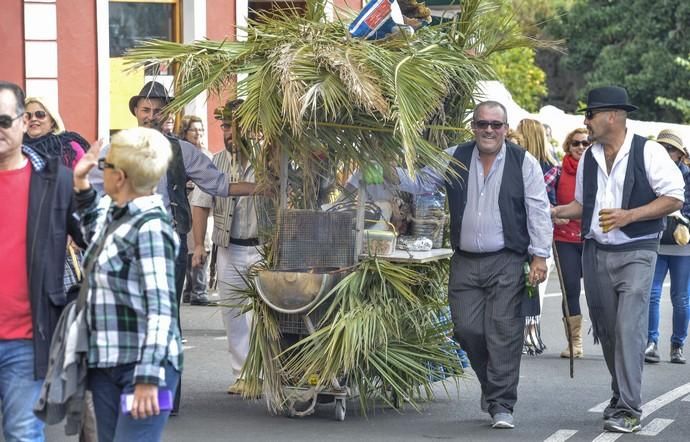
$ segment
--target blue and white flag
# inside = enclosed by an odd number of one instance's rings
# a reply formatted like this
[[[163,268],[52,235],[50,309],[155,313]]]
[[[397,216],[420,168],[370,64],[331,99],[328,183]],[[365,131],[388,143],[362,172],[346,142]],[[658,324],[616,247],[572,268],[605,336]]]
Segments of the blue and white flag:
[[[402,13],[396,0],[373,0],[367,4],[349,26],[349,32],[354,37],[370,39],[379,39],[384,37],[393,32],[397,26],[404,25]]]

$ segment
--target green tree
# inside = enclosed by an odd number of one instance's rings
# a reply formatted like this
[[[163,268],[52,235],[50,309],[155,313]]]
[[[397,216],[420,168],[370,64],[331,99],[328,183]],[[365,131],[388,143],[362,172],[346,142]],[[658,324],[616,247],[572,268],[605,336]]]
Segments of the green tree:
[[[536,112],[547,95],[547,88],[545,82],[545,72],[535,63],[535,49],[527,47],[521,47],[495,53],[488,59],[499,79],[508,90],[517,104],[531,112]],[[555,14],[554,2],[542,0],[503,0],[500,13],[517,22],[524,34],[537,39],[542,37],[541,25]],[[570,0],[557,0],[556,5],[567,4]]]
[[[553,37],[566,39],[568,53],[561,60],[565,67],[574,72],[582,72],[586,84],[581,90],[572,92],[580,99],[584,99],[587,90],[598,86],[616,84],[626,87],[633,103],[640,107],[635,118],[676,122],[682,121],[682,113],[676,109],[663,106],[656,101],[656,96],[680,96],[687,89],[690,73],[677,65],[674,61],[678,56],[686,56],[690,51],[690,3],[686,0],[582,0],[575,3],[571,9],[545,28]]]
[[[675,109],[681,112],[684,118],[684,122],[690,123],[690,100],[682,97],[678,97],[674,99],[663,97],[657,97],[657,103],[663,106],[670,107]],[[676,63],[690,72],[690,56],[688,59],[678,58],[676,59]]]
[[[490,59],[498,78],[511,93],[516,103],[530,112],[537,112],[543,99],[547,94],[545,82],[545,73],[535,63],[535,50],[531,48],[515,48],[510,50],[493,54]]]

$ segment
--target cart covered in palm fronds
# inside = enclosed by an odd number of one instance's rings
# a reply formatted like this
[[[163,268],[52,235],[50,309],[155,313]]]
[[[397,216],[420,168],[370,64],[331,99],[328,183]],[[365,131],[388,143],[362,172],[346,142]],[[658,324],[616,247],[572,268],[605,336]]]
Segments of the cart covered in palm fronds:
[[[254,317],[249,353],[243,372],[248,397],[263,393],[270,410],[279,412],[291,407],[287,385],[319,392],[337,385],[346,395],[345,385],[357,392],[364,413],[376,398],[399,408],[405,402],[416,408],[420,399],[433,398],[432,384],[440,377],[462,373],[453,344],[449,340],[450,325],[437,317],[444,306],[448,261],[401,263],[370,256],[359,259],[364,216],[363,200],[349,226],[340,232],[353,234],[351,262],[332,266],[308,260],[337,252],[333,243],[298,254],[302,262],[286,265],[285,260],[296,257],[289,247],[317,232],[298,223],[298,232],[280,234],[281,225],[294,209],[316,214],[345,170],[373,166],[389,171],[391,164],[404,164],[411,175],[423,164],[446,174],[448,161],[455,161],[442,151],[446,146],[466,137],[465,122],[478,81],[494,77],[486,58],[494,52],[531,44],[511,18],[497,13],[501,2],[490,0],[463,0],[461,12],[447,21],[382,40],[365,40],[351,37],[341,11],[329,20],[325,0],[307,0],[305,10],[283,10],[276,13],[261,13],[248,25],[246,41],[199,41],[188,44],[153,41],[144,42],[127,55],[135,67],[155,68],[162,63],[176,67],[175,99],[168,107],[174,112],[206,90],[221,96],[234,88],[245,101],[237,108],[237,117],[243,136],[261,141],[260,148],[249,153],[261,192],[278,196],[271,206],[279,209],[259,219],[269,219],[264,261],[247,276],[247,291]],[[308,299],[282,299],[287,305],[266,292],[264,285],[271,271],[288,280],[287,271],[313,275]],[[285,315],[297,315],[310,328],[291,341],[285,331]],[[329,290],[326,274],[338,275]]]

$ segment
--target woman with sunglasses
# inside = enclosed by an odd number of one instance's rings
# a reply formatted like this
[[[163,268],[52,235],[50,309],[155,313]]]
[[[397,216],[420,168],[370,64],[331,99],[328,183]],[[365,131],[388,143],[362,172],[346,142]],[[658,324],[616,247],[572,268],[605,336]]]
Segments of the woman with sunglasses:
[[[579,219],[566,221],[554,224],[554,240],[559,259],[568,310],[568,316],[564,310],[564,326],[569,330],[571,338],[574,358],[583,358],[582,331],[582,318],[579,299],[581,290],[582,266],[582,254],[581,223]],[[560,175],[556,183],[555,189],[557,205],[565,205],[574,200],[578,163],[584,152],[591,144],[588,138],[588,131],[584,128],[578,128],[568,134],[562,146],[565,155],[563,159]],[[570,358],[569,346],[559,354],[563,358]]]
[[[25,102],[25,115],[28,121],[27,131],[24,135],[23,144],[27,145],[45,157],[56,158],[60,159],[62,164],[71,169],[75,166],[91,145],[82,137],[78,133],[66,131],[61,117],[57,110],[49,101],[42,97],[26,97]],[[63,282],[68,297],[75,297],[79,286],[81,271],[81,252],[71,239],[68,241]],[[96,441],[92,401],[89,393],[86,399],[88,405],[85,408],[84,425],[82,429],[81,439],[87,441]]]
[[[28,97],[25,101],[26,114],[28,121],[28,127],[24,137],[23,143],[45,156],[60,158],[65,166],[72,168],[89,148],[89,143],[77,133],[66,131],[63,121],[56,108],[47,100],[41,97]]]
[[[673,309],[670,359],[671,363],[683,364],[687,362],[683,354],[683,346],[687,337],[690,314],[690,295],[689,291],[690,275],[690,245],[679,245],[674,237],[674,231],[678,225],[672,217],[667,216],[667,229],[662,237],[651,288],[648,329],[648,342],[645,352],[645,361],[649,363],[658,363],[661,359],[658,349],[659,331],[659,309],[663,283],[668,272],[670,276],[670,293]],[[690,217],[690,170],[685,162],[688,157],[688,151],[679,134],[672,130],[666,129],[660,132],[657,137],[657,142],[662,145],[679,168],[685,181],[685,200],[680,212],[685,218]]]

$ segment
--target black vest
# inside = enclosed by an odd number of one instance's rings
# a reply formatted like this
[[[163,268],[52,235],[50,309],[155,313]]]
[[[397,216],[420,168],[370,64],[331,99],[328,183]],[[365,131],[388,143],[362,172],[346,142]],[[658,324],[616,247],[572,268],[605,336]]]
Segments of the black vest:
[[[167,188],[173,220],[173,227],[178,234],[187,234],[191,229],[191,210],[187,196],[186,189],[187,176],[180,144],[180,142],[177,138],[170,136],[165,136],[170,142],[172,150],[172,158],[167,171]]]
[[[524,185],[522,171],[522,166],[525,156],[525,150],[514,144],[506,142],[506,155],[498,201],[503,231],[505,248],[520,254],[526,254],[530,241],[527,225],[527,216],[524,199]],[[464,168],[452,163],[450,166],[459,177],[449,177],[446,181],[446,186],[451,217],[450,236],[451,244],[454,250],[459,248],[460,243],[462,223],[467,201],[467,186],[469,175],[469,168],[474,166],[471,161],[475,140],[456,147],[454,158],[464,165]]]
[[[634,135],[630,149],[623,189],[621,208],[627,210],[645,205],[658,198],[648,181],[645,169],[644,154],[644,147],[647,139],[638,135]],[[598,189],[598,166],[590,148],[584,154],[583,188],[582,239],[590,232],[595,202]],[[664,229],[664,217],[656,219],[636,222],[623,227],[621,231],[631,238],[635,238],[659,232]]]

